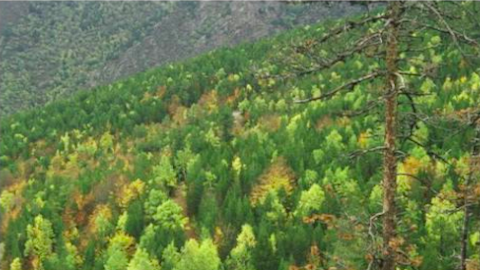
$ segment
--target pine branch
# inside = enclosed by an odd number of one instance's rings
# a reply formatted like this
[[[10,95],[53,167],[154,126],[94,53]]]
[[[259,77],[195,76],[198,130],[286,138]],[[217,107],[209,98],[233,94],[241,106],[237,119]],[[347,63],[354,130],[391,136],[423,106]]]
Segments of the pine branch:
[[[314,101],[326,99],[330,98],[334,96],[339,92],[344,89],[348,89],[352,90],[355,86],[365,81],[368,81],[374,79],[383,74],[383,72],[381,72],[377,71],[366,75],[339,86],[332,90],[326,93],[316,97],[313,97],[301,100],[296,100],[293,102],[298,103],[306,103]]]
[[[296,72],[295,76],[303,76],[318,72],[325,69],[329,68],[338,63],[344,61],[350,57],[365,50],[367,48],[371,46],[378,45],[383,43],[382,38],[383,29],[357,40],[353,46],[349,49],[345,50],[341,53],[335,54],[335,58],[329,60],[325,60],[321,59],[317,61],[316,66]],[[375,39],[379,39],[376,44],[371,41]]]
[[[386,18],[386,16],[384,15],[380,15],[378,16],[368,17],[360,21],[348,21],[343,25],[339,27],[336,28],[318,40],[317,43],[324,43],[330,39],[355,28],[363,26],[367,24],[375,22]]]
[[[378,213],[377,213],[370,217],[369,222],[369,224],[368,233],[371,239],[371,244],[369,245],[373,246],[373,249],[377,249],[375,247],[375,236],[373,230],[375,223],[374,225],[375,220],[385,214],[385,212],[383,211]],[[375,256],[373,256],[372,261],[371,259],[368,265],[367,270],[371,270],[376,260]]]
[[[367,102],[367,105],[362,108],[358,110],[351,110],[344,113],[341,113],[335,114],[336,116],[345,117],[349,117],[349,118],[358,116],[363,115],[369,112],[381,104],[381,100],[377,99],[378,100],[369,100],[371,101]]]
[[[380,151],[386,150],[384,146],[378,146],[380,147],[375,147],[362,150],[358,150],[353,152],[349,155],[349,158],[352,159],[357,158],[364,155],[368,153]]]
[[[445,27],[447,31],[450,35],[457,48],[468,63],[469,63],[468,59],[459,42],[457,33],[454,31],[445,19],[443,14],[436,8],[432,4],[428,3],[424,3],[424,5],[434,13]]]

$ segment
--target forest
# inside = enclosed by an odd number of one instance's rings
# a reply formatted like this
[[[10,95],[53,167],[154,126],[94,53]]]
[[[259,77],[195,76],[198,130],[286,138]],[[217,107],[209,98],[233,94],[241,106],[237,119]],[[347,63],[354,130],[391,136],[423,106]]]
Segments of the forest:
[[[81,91],[43,106],[2,117],[0,123],[0,268],[12,270],[144,270],[434,270],[480,270],[480,18],[480,1],[435,2],[392,1],[359,15],[289,30],[276,36],[228,48],[220,48],[187,60],[158,67],[89,91]]]

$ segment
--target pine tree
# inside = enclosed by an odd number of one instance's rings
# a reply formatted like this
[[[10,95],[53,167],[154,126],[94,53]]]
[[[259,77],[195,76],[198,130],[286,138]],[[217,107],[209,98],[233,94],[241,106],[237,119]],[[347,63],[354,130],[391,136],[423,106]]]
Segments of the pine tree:
[[[254,270],[253,262],[252,257],[253,250],[256,245],[256,240],[251,226],[247,224],[243,225],[240,233],[237,238],[237,243],[235,247],[231,250],[230,255],[226,262],[226,268],[234,270]]]
[[[22,264],[20,258],[16,258],[11,262],[10,266],[10,270],[22,270]]]
[[[329,69],[349,59],[353,59],[359,54],[382,62],[382,68],[356,78],[328,91],[307,99],[297,100],[297,103],[307,103],[320,100],[329,100],[343,92],[354,92],[367,83],[373,83],[379,79],[383,79],[382,103],[384,110],[384,139],[383,146],[359,151],[360,155],[370,152],[383,150],[383,211],[371,217],[375,219],[381,216],[383,221],[383,245],[381,250],[374,260],[370,260],[369,270],[374,263],[384,270],[394,270],[396,265],[397,250],[393,249],[397,234],[397,212],[396,199],[398,142],[405,141],[417,142],[411,138],[418,125],[418,112],[415,98],[422,93],[408,89],[406,76],[430,76],[428,65],[423,66],[421,71],[410,72],[402,70],[410,57],[415,57],[415,53],[421,53],[426,50],[411,40],[416,37],[411,35],[417,27],[425,27],[446,35],[451,39],[465,62],[469,61],[462,44],[478,46],[477,42],[462,31],[455,30],[451,25],[452,18],[446,9],[441,10],[436,3],[400,1],[392,1],[387,4],[386,13],[375,16],[369,14],[361,20],[348,22],[317,39],[305,44],[296,47],[294,53],[299,55],[298,59],[313,59],[309,64],[294,61],[293,76],[304,76],[314,74],[320,71]],[[405,128],[406,132],[399,133],[399,96],[405,98],[413,116]],[[321,46],[333,40],[337,42],[342,41],[347,45],[341,50],[333,50],[333,57]],[[359,115],[367,113],[372,109],[380,106],[378,101],[373,100],[364,108],[352,111],[350,115]],[[471,15],[463,5],[458,5],[458,10],[462,10],[465,17]],[[360,29],[364,36],[356,37],[351,29]],[[342,78],[337,73],[332,72],[332,81]],[[320,52],[317,58],[311,56],[316,52]],[[417,14],[426,12],[425,17]]]
[[[106,259],[104,267],[105,267],[105,270],[126,270],[128,263],[128,257],[127,250],[133,246],[134,240],[132,237],[127,235],[123,232],[117,232],[110,240],[108,248],[106,254]]]
[[[154,180],[156,184],[165,189],[165,191],[174,187],[176,186],[177,180],[176,172],[173,167],[170,160],[170,157],[166,155],[162,155],[159,165],[158,165],[153,168]]]
[[[28,256],[30,255],[34,257],[35,261],[34,268],[37,269],[43,269],[42,263],[53,253],[54,235],[51,222],[47,219],[45,219],[41,214],[35,217],[33,225],[27,225],[27,241],[25,244],[25,255]]]
[[[129,263],[127,269],[128,270],[142,270],[146,269],[159,270],[158,262],[155,262],[151,260],[147,251],[140,247],[137,247],[136,251]]]
[[[141,201],[140,200],[136,200],[130,204],[127,210],[127,220],[125,226],[125,231],[136,238],[137,239],[139,239],[143,230],[144,226],[144,214]]]
[[[180,254],[177,250],[173,242],[172,242],[163,250],[162,257],[162,270],[172,270],[179,262],[181,258]]]
[[[210,239],[203,240],[200,244],[194,239],[190,239],[185,245],[182,250],[180,260],[174,268],[176,270],[218,270],[220,266],[221,262],[218,256],[217,248]]]
[[[183,229],[187,221],[187,218],[183,216],[183,211],[181,207],[172,200],[169,199],[163,203],[159,206],[158,206],[156,214],[153,217],[156,222],[158,222],[161,227],[165,229],[170,230]]]
[[[314,211],[320,210],[325,199],[325,193],[318,184],[313,184],[308,191],[303,191],[300,198],[297,208],[297,213],[301,216],[306,216],[310,215]]]
[[[105,270],[126,270],[128,262],[127,255],[121,248],[117,247],[113,247],[109,249],[108,253],[108,257],[105,264]]]

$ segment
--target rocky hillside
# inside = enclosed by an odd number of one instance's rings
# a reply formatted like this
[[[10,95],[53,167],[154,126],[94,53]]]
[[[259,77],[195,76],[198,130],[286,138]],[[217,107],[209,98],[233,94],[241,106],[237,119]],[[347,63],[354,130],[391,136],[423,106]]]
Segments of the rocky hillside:
[[[299,25],[311,24],[323,19],[334,17],[340,17],[362,9],[358,6],[353,6],[346,2],[330,5],[323,3],[316,3],[305,5],[295,5],[278,2],[257,3],[253,2],[192,2],[183,3],[168,16],[164,17],[154,28],[153,32],[139,43],[131,47],[119,58],[107,64],[99,74],[99,81],[106,82],[168,62],[178,61],[221,46],[229,46],[271,35],[293,27]]]
[[[0,64],[2,71],[0,75],[0,115],[9,114],[24,109],[44,104],[77,91],[113,81],[131,74],[143,71],[149,68],[192,56],[222,46],[229,46],[271,35],[298,25],[308,24],[327,18],[343,16],[361,11],[364,7],[343,2],[330,4],[325,3],[293,4],[274,2],[255,3],[251,2],[234,3],[222,2],[144,2],[140,3],[60,2],[1,2],[0,7]]]

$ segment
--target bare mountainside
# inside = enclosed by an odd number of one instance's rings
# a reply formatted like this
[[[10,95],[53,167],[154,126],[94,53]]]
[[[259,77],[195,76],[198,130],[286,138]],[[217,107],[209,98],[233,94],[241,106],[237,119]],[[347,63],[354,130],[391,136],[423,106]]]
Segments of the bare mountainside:
[[[87,89],[113,81],[150,68],[190,57],[220,47],[233,45],[272,35],[296,26],[314,23],[329,18],[345,16],[364,10],[363,6],[345,2],[331,3],[290,4],[282,2],[95,2],[0,2],[0,69],[0,116],[21,110],[38,106],[69,95],[81,89]]]
[[[200,53],[222,46],[230,46],[268,36],[298,25],[311,24],[323,19],[342,16],[361,11],[361,7],[353,6],[346,1],[328,5],[324,3],[315,3],[304,6],[287,4],[283,2],[268,2],[264,3],[252,2],[195,2],[193,8],[187,4],[177,9],[158,23],[150,35],[145,38],[141,42],[130,48],[119,58],[108,63],[98,75],[101,79],[96,81],[108,82],[145,69],[154,66],[191,57]]]

